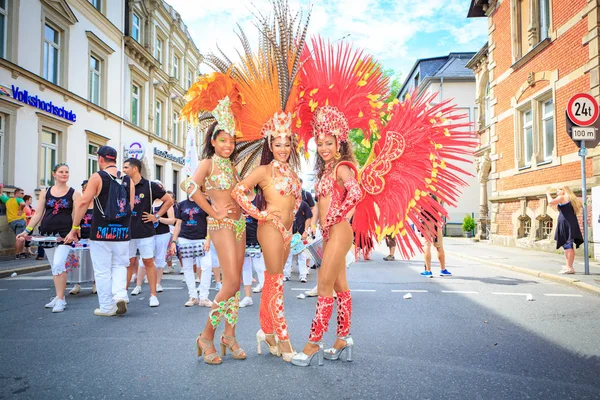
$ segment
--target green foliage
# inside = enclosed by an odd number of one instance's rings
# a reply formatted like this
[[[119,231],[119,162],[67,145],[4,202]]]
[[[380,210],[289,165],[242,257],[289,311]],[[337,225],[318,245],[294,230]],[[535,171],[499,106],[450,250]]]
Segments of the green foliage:
[[[476,226],[475,221],[472,216],[467,214],[463,220],[462,228],[463,232],[471,232],[474,230]]]

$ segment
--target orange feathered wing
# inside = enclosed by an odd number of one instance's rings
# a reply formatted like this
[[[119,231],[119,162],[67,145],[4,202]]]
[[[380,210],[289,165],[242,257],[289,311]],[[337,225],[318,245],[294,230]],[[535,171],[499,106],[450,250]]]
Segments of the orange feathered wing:
[[[228,97],[231,104],[231,109],[235,122],[237,136],[242,136],[242,131],[240,121],[240,117],[242,113],[243,101],[238,84],[227,74],[219,72],[215,72],[210,74],[199,77],[191,87],[186,95],[187,104],[183,108],[181,112],[181,117],[192,124],[198,123],[199,116],[203,113],[211,113],[222,99]]]
[[[364,243],[369,237],[379,241],[386,234],[394,235],[402,256],[408,258],[414,255],[415,249],[421,250],[419,232],[429,239],[435,237],[437,225],[442,223],[442,216],[447,216],[446,209],[429,194],[434,194],[441,202],[454,205],[460,193],[460,188],[468,184],[460,177],[470,175],[455,165],[455,162],[473,162],[470,158],[476,145],[476,137],[468,128],[470,124],[456,122],[464,116],[456,115],[457,109],[447,100],[431,107],[430,103],[438,94],[432,94],[413,99],[412,95],[405,102],[394,106],[391,118],[381,132],[381,138],[375,143],[371,161],[361,170],[359,180],[364,196],[357,206],[353,224],[358,240]],[[410,224],[414,224],[415,230],[411,229]]]

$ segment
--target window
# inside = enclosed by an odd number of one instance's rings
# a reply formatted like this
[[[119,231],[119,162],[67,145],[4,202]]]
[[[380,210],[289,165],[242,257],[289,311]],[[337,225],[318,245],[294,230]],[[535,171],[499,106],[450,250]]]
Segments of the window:
[[[101,12],[101,8],[102,4],[101,5],[101,0],[89,0],[89,1],[97,10]]]
[[[418,89],[419,83],[419,73],[417,73],[414,78],[414,82],[413,82],[415,90],[417,87]]]
[[[550,17],[550,0],[539,0],[539,40],[542,41],[549,37]]]
[[[8,19],[7,4],[6,0],[0,0],[0,57],[6,58],[6,53],[8,30],[7,28],[8,24]]]
[[[531,219],[527,216],[521,216],[520,218],[519,216],[519,221],[518,238],[522,238],[529,237],[531,230]]]
[[[484,119],[485,127],[489,126],[491,121],[492,112],[491,111],[491,91],[489,81],[486,86],[485,92],[484,105],[485,109],[484,110]]]
[[[553,219],[547,216],[545,217],[540,219],[539,221],[539,225],[536,237],[537,240],[545,240],[551,238],[551,234],[553,227]]]
[[[172,76],[177,79],[179,79],[179,58],[176,56],[174,56],[173,59],[173,69]]]
[[[100,59],[91,54],[89,64],[89,100],[96,105],[100,105],[100,98],[101,76],[101,63]]]
[[[133,39],[140,43],[141,33],[141,20],[139,16],[135,13],[133,13],[132,18],[132,29],[131,34]]]
[[[552,159],[554,147],[554,104],[552,99],[551,99],[542,103],[542,118],[541,127],[542,131],[543,151],[543,161],[551,161]]]
[[[60,31],[45,23],[44,36],[44,54],[43,77],[54,84],[58,84],[60,56]]]
[[[156,164],[155,167],[155,180],[160,180],[162,183],[162,169],[163,169],[162,165],[158,164]]]
[[[39,182],[41,187],[48,187],[53,185],[54,181],[52,175],[52,169],[57,163],[58,141],[58,133],[43,129],[41,137],[41,154],[39,166],[39,174],[40,180]]]
[[[139,105],[140,97],[140,87],[135,84],[132,84],[131,91],[131,122],[139,127],[139,115],[140,109]]]
[[[512,0],[511,13],[512,11],[511,23],[513,55],[513,61],[515,62],[524,56],[541,42],[549,37],[551,23],[550,0]]]
[[[162,55],[163,45],[163,41],[157,37],[156,41],[155,52],[155,57],[162,65]]]
[[[179,132],[178,127],[179,123],[178,118],[178,113],[174,112],[173,115],[173,141],[174,145],[179,146]]]
[[[190,70],[188,70],[187,77],[187,82],[186,89],[188,89],[192,86],[193,82],[193,72]]]
[[[523,122],[522,129],[524,149],[524,155],[523,166],[530,166],[533,153],[533,134],[532,113],[531,109],[522,113]]]
[[[156,106],[155,127],[155,134],[160,137],[162,136],[162,129],[161,131],[162,125],[162,109],[163,109],[161,101],[157,100],[156,102]]]
[[[93,174],[98,171],[98,158],[96,153],[101,146],[93,143],[88,143],[87,170],[87,177],[89,178]]]
[[[175,170],[173,170],[173,176],[172,191],[174,195],[175,199],[175,201],[177,201],[177,197],[179,181],[179,171]]]

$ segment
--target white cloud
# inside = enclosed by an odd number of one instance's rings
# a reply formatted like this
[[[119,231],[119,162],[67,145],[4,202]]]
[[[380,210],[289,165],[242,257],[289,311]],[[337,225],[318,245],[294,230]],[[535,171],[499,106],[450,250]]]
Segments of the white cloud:
[[[409,42],[418,41],[421,33],[434,34],[451,42],[444,52],[454,51],[453,45],[464,48],[475,39],[474,46],[480,44],[487,34],[487,24],[485,19],[466,19],[469,2],[462,0],[432,0],[425,2],[410,0],[323,0],[313,2],[311,20],[309,31],[312,35],[319,34],[334,41],[345,37],[380,60],[386,68],[393,68],[407,73],[409,68],[416,60],[416,52],[422,57],[436,56],[440,54],[427,54],[427,49],[409,47]],[[236,22],[240,24],[253,44],[258,36],[256,28],[251,24],[255,17],[251,14],[258,8],[264,14],[270,13],[271,7],[269,0],[217,0],[209,1],[167,0],[181,15],[200,51],[205,54],[210,50],[216,51],[216,43],[231,57],[235,56],[235,49],[240,47],[238,39],[234,32]],[[310,5],[308,0],[290,0],[291,9],[297,10],[301,7],[306,10]],[[439,51],[435,45],[422,44],[433,47],[430,51]],[[208,67],[203,66],[202,71],[208,71]]]

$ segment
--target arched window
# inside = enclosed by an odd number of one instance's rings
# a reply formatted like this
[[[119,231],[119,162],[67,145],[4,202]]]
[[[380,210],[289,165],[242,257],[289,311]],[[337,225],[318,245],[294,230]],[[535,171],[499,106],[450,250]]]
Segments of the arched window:
[[[489,80],[486,85],[485,91],[484,104],[484,123],[485,127],[489,126],[490,125],[491,117],[491,93]]]

